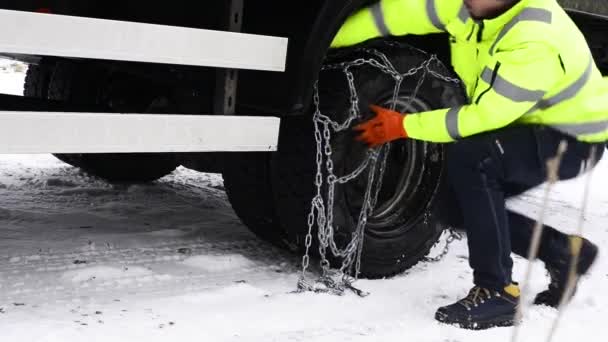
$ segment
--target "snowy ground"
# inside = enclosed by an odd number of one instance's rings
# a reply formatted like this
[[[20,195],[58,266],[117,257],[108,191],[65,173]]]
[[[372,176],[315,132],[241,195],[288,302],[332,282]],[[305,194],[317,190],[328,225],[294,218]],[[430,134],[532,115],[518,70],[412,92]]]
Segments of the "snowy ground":
[[[278,250],[256,239],[238,220],[227,202],[220,175],[199,173],[182,168],[151,186],[113,187],[88,176],[48,155],[0,155],[0,341],[13,341],[369,341],[462,342],[509,341],[512,329],[504,328],[480,332],[472,332],[438,324],[432,319],[435,309],[464,295],[471,285],[465,240],[456,242],[447,257],[438,264],[421,263],[405,274],[391,279],[358,282],[357,286],[372,293],[363,299],[351,294],[341,297],[318,294],[293,294],[298,276],[300,258]],[[608,314],[608,257],[603,253],[566,314],[555,341],[605,341],[605,325]],[[608,246],[608,180],[608,162],[605,158],[594,174],[590,208],[584,221],[590,239],[603,246]],[[549,209],[548,222],[571,232],[578,218],[584,179],[561,184],[555,189]],[[549,308],[533,307],[526,310],[520,341],[543,341],[556,313]],[[0,61],[0,92],[18,93],[24,76]],[[508,203],[512,208],[534,215],[539,211],[543,189],[538,189]],[[548,281],[540,264],[535,264],[532,291],[541,291]],[[522,279],[526,262],[516,259],[516,278]]]
[[[0,58],[0,93],[6,94],[21,95],[23,92],[23,86],[24,72],[26,69],[26,65],[10,60]]]

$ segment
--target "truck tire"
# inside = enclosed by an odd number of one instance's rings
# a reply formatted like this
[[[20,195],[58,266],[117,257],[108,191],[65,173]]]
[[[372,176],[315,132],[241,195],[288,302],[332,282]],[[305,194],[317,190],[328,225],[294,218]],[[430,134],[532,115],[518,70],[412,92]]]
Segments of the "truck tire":
[[[225,157],[222,174],[227,195],[233,209],[242,222],[255,234],[262,239],[280,248],[287,248],[287,233],[280,225],[276,211],[273,191],[271,165],[271,154],[264,152],[247,152],[245,153],[231,153]]]
[[[361,260],[360,276],[373,279],[392,276],[403,272],[425,257],[452,219],[444,204],[451,200],[444,180],[445,160],[442,145],[427,143],[410,139],[393,143],[378,204],[366,227]],[[316,151],[311,117],[283,119],[276,165],[277,213],[292,242],[304,250],[304,242],[308,229],[307,218],[316,189],[314,182],[316,171],[315,155]],[[358,180],[336,188],[334,214],[335,240],[339,246],[345,246],[355,229],[367,180],[365,172]],[[459,84],[427,76],[411,106],[406,108],[400,102],[396,108],[407,113],[456,106],[465,102],[464,92]],[[372,66],[351,67],[358,93],[360,113],[369,113],[369,104],[387,104],[392,97],[395,81]],[[322,71],[319,80],[321,112],[342,123],[349,115],[350,97],[345,76],[341,70],[335,71]],[[368,148],[354,139],[354,131],[332,136],[332,150],[335,174],[339,176],[347,174],[359,165]],[[376,40],[364,46],[369,49],[373,48],[384,53],[399,72],[404,73],[428,60],[430,56],[423,52],[405,45]],[[406,77],[403,82],[398,101],[406,101],[416,87],[418,77]],[[375,57],[355,48],[341,54],[338,61],[351,61],[362,57],[371,58]],[[432,63],[430,68],[442,75],[450,75],[449,71],[439,63]],[[314,245],[311,251],[318,250]]]
[[[38,65],[32,65],[28,68],[23,92],[27,96],[57,100],[75,103],[99,105],[102,109],[106,104],[100,102],[99,95],[107,85],[109,74],[102,70],[98,70],[83,64],[78,64],[68,61],[48,61],[43,59]],[[129,153],[127,154],[55,154],[57,158],[90,174],[112,182],[142,183],[149,182],[159,179],[175,170],[179,164],[175,157],[171,154],[150,153],[146,154],[139,154]],[[132,103],[126,103],[132,110],[136,108],[142,111],[153,101],[143,96],[138,98],[126,99]],[[143,94],[146,90],[140,90]]]
[[[27,69],[24,85],[24,97],[45,98],[47,94],[51,76],[55,66],[55,62],[50,59],[43,59],[37,64],[30,64]]]
[[[30,64],[28,67],[24,83],[24,96],[36,98],[47,98],[49,85],[56,62],[50,58],[46,58],[41,60],[38,64]],[[54,156],[65,163],[78,167],[78,159],[66,154],[55,154]]]

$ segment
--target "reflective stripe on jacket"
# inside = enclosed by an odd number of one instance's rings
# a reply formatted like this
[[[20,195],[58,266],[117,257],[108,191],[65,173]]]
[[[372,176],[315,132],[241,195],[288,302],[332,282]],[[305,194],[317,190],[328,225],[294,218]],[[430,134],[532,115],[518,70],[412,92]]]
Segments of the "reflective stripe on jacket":
[[[452,65],[466,86],[469,101],[467,105],[407,115],[403,123],[410,138],[436,142],[449,142],[483,132],[497,129],[512,124],[541,124],[550,126],[583,141],[593,142],[608,141],[608,78],[604,79],[593,60],[589,47],[583,35],[568,15],[555,0],[523,0],[497,18],[486,20],[473,20],[461,0],[383,0],[357,12],[346,21],[332,43],[332,47],[350,46],[378,36],[416,35],[445,32],[449,33],[452,55]]]

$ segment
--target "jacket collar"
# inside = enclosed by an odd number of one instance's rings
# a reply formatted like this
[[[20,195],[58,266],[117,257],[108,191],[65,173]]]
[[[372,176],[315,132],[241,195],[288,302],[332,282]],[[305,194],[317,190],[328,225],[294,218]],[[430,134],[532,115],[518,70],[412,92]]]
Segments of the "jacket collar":
[[[523,0],[518,3],[502,14],[492,19],[485,19],[479,20],[471,19],[466,26],[467,28],[467,39],[472,40],[488,41],[489,40],[493,41],[502,29],[517,16],[535,0]],[[473,30],[473,26],[478,26],[475,36],[470,34]]]
[[[507,11],[500,15],[494,18],[490,19],[476,20],[472,19],[472,22],[477,25],[481,28],[481,41],[494,40],[500,31],[510,22],[521,13],[524,9],[530,5],[531,0],[522,0],[516,4]],[[474,37],[471,39],[475,39],[478,37]]]

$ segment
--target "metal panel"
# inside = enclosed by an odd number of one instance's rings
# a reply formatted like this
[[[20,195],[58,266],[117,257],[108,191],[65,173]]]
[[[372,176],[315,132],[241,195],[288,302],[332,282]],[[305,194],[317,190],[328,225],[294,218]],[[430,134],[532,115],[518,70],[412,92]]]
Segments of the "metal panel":
[[[277,147],[280,119],[273,117],[177,115],[143,114],[58,113],[52,112],[0,112],[0,153],[16,154],[43,153],[95,153],[202,152],[235,151],[275,151]]]
[[[128,61],[158,63],[272,71],[285,71],[288,38],[159,25],[79,17],[4,10],[0,10],[0,52],[6,53],[101,59]]]
[[[216,73],[216,81],[214,105],[214,113],[226,115],[234,115],[236,108],[236,101],[238,81],[238,70],[234,69],[218,69]],[[244,4],[243,0],[226,0],[227,13],[225,26],[229,32],[240,32],[242,28],[243,10]]]

